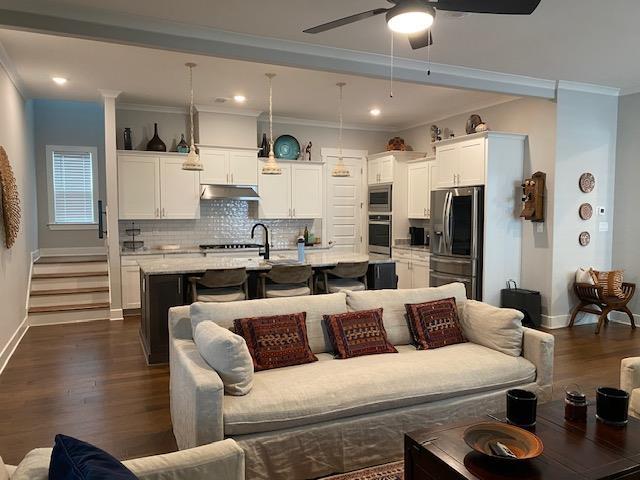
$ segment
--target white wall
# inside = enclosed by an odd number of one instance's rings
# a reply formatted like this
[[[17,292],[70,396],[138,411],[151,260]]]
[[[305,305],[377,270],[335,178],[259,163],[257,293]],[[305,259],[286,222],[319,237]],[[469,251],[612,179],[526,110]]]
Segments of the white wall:
[[[198,112],[197,116],[194,120],[197,132],[196,136],[198,143],[208,145],[242,147],[252,147],[256,146],[255,141],[256,135],[256,116],[249,116],[230,114],[207,112]]]
[[[104,140],[104,123],[102,106],[96,103],[52,100],[34,100],[34,135],[37,183],[39,240],[39,248],[104,247],[104,241],[97,239],[97,229],[81,230],[53,230],[49,228],[47,165],[46,150],[47,145],[92,146],[98,149],[98,179],[99,199],[106,200]]]
[[[492,130],[528,134],[528,142],[525,146],[525,157],[524,174],[526,178],[536,171],[546,172],[547,176],[546,220],[542,232],[538,232],[535,224],[524,221],[522,247],[522,270],[521,281],[523,287],[541,291],[543,314],[548,314],[552,296],[550,278],[552,266],[552,229],[548,227],[553,224],[555,144],[556,140],[556,106],[552,101],[529,98],[523,98],[479,110],[458,115],[434,122],[441,128],[449,128],[458,136],[465,134],[465,125],[470,113],[478,113],[489,125]],[[430,141],[430,124],[396,133],[417,151],[429,151],[431,146]]]
[[[637,182],[640,177],[640,164],[638,152],[640,152],[640,93],[620,97],[619,102],[617,153],[615,176],[615,205],[613,225],[613,244],[612,263],[614,268],[625,270],[625,280],[636,284],[640,283],[640,255],[638,255],[638,239],[640,235],[640,224],[637,220],[640,203],[640,189]],[[636,314],[640,314],[640,293],[636,295],[629,308]]]
[[[177,143],[179,143],[181,134],[184,134],[188,144],[189,142],[189,130],[188,115],[181,113],[171,113],[159,111],[145,111],[125,109],[116,109],[116,133],[117,149],[124,149],[124,143],[123,136],[124,128],[128,127],[132,129],[132,145],[134,150],[146,150],[147,143],[153,137],[154,131],[154,123],[158,123],[159,136],[165,143],[168,151],[175,151]]]
[[[2,105],[0,112],[0,143],[6,150],[16,179],[21,201],[22,219],[18,238],[14,246],[9,250],[5,247],[3,226],[0,226],[0,304],[2,311],[0,318],[0,370],[25,329],[26,301],[32,252],[37,249],[36,180],[32,130],[33,124],[33,111],[31,103],[26,103],[3,69],[0,67],[0,98]]]

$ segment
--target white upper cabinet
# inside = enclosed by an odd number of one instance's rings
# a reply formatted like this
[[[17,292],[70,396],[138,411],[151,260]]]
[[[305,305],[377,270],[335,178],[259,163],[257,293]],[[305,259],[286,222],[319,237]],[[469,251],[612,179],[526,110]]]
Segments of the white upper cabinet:
[[[389,155],[368,160],[368,184],[370,185],[388,183],[393,183],[394,177],[394,155]]]
[[[408,218],[415,219],[424,219],[429,218],[429,200],[430,194],[429,171],[429,162],[425,161],[421,161],[416,163],[410,163],[407,168],[408,182],[407,180],[408,210]]]
[[[127,155],[118,157],[118,186],[119,208],[119,218],[136,220],[160,218],[160,168],[158,158],[144,155]]]
[[[231,149],[200,147],[199,152],[204,169],[200,174],[200,184],[223,185],[256,185],[258,182],[258,175],[257,171],[258,165],[257,153],[253,150]]]
[[[279,165],[282,169],[282,175],[265,175],[259,172],[258,179],[258,188],[260,197],[259,206],[259,217],[265,219],[299,218],[304,219],[322,218],[323,214],[323,165],[310,163],[278,161]],[[265,162],[260,161],[260,166]]]
[[[193,219],[200,218],[200,192],[198,172],[181,170],[185,155],[138,154],[120,153],[118,157],[118,180],[119,218],[129,220],[160,219]]]
[[[392,183],[394,179],[394,157],[390,156],[388,157],[384,157],[380,159],[380,164],[379,168],[380,172],[379,183]]]
[[[436,159],[438,167],[438,180],[436,184],[438,188],[446,188],[462,186],[479,186],[485,184],[485,176],[487,156],[487,133],[470,135],[472,138],[464,137],[444,141],[436,145]]]

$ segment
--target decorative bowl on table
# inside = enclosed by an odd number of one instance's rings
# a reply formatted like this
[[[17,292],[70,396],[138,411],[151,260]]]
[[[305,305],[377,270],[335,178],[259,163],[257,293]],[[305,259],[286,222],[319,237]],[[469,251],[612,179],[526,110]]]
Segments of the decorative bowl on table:
[[[300,155],[301,150],[300,145],[297,139],[290,135],[280,135],[276,140],[274,144],[274,154],[276,158],[290,160],[296,160]]]
[[[471,426],[465,430],[463,437],[466,444],[475,451],[492,458],[513,461],[525,460],[535,458],[542,454],[543,450],[543,444],[539,437],[532,433],[524,429],[508,424],[496,422],[485,422]],[[503,447],[506,447],[513,456],[504,454]]]

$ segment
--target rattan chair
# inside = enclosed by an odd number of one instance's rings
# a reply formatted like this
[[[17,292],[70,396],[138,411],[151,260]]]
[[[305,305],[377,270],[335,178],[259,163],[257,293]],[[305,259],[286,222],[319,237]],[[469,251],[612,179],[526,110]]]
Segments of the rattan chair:
[[[632,329],[636,329],[634,318],[632,313],[627,306],[635,293],[636,285],[632,283],[622,283],[622,290],[625,296],[621,298],[614,296],[605,296],[601,286],[585,283],[574,283],[574,291],[579,299],[579,303],[574,309],[570,320],[569,327],[573,326],[578,313],[582,312],[594,314],[599,316],[595,334],[599,334],[601,327],[609,321],[608,314],[614,311],[626,313],[630,319]]]
[[[241,268],[207,270],[202,277],[189,277],[193,302],[228,302],[239,301],[248,299],[248,294],[247,281],[248,277],[246,268]]]
[[[333,268],[322,270],[318,275],[316,281],[316,291],[320,293],[321,289],[325,293],[334,293],[344,291],[361,291],[367,289],[367,273],[369,264],[366,260],[365,262],[340,262]]]
[[[273,265],[270,271],[261,273],[260,276],[261,294],[262,298],[275,298],[313,295],[313,271],[311,265]]]

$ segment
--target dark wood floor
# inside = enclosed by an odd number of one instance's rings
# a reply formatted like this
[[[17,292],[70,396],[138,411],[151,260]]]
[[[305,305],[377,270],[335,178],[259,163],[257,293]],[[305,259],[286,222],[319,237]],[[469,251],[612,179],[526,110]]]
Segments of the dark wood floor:
[[[60,433],[76,436],[98,445],[122,459],[167,452],[176,449],[170,423],[168,385],[169,370],[166,366],[150,367],[145,364],[138,340],[138,317],[131,317],[122,322],[97,321],[88,323],[38,327],[29,330],[0,378],[0,454],[6,462],[16,464],[32,448],[51,445],[54,435]],[[592,391],[599,384],[617,385],[619,381],[619,366],[621,358],[640,354],[640,329],[633,333],[628,326],[611,324],[598,337],[593,334],[593,325],[553,331],[556,341],[555,398],[561,398],[564,384],[576,382]]]

